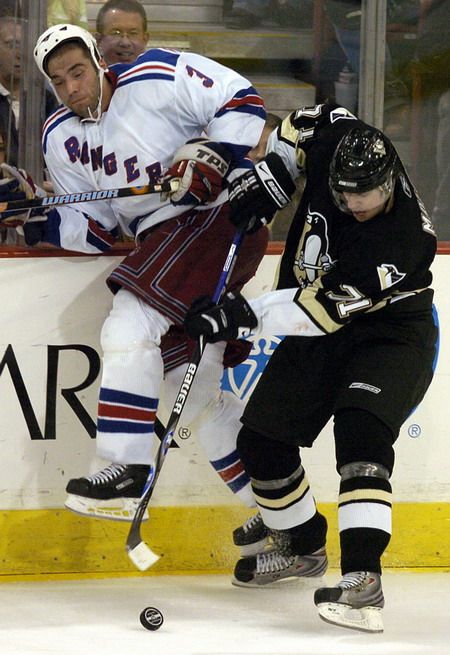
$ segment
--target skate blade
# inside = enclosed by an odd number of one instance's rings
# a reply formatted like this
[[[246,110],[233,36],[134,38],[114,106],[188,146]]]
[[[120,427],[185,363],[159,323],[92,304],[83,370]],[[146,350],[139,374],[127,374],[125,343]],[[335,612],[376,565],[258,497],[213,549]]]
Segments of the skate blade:
[[[317,605],[320,618],[328,623],[348,628],[366,632],[381,633],[384,629],[382,619],[381,607],[368,607],[356,609],[344,604],[336,603],[321,603]]]
[[[260,589],[267,588],[278,588],[288,586],[301,585],[302,589],[317,589],[319,581],[317,577],[309,576],[311,577],[303,576],[292,576],[280,578],[265,582],[257,582],[253,580],[246,582],[240,581],[234,575],[231,580],[231,585],[243,588],[256,588]]]
[[[110,500],[103,500],[91,499],[69,494],[65,503],[65,507],[75,513],[84,516],[126,522],[132,522],[139,503],[139,499],[129,499],[125,498]],[[146,509],[142,521],[148,520],[148,513]]]

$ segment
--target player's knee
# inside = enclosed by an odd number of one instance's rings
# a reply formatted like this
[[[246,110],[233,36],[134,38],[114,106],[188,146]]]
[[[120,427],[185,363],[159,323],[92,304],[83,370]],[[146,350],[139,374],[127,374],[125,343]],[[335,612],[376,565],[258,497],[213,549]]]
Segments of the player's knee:
[[[342,474],[344,468],[355,463],[371,463],[371,466],[380,466],[380,472],[386,471],[388,479],[392,473],[394,462],[394,452],[393,445],[395,438],[391,429],[383,422],[373,414],[365,410],[349,408],[340,410],[336,414],[334,420],[334,432],[336,455],[336,466],[338,473]]]
[[[298,469],[301,463],[299,451],[297,446],[284,443],[267,437],[252,430],[245,425],[240,431],[237,440],[237,449],[241,459],[248,474],[253,478],[259,480],[281,479],[289,477],[292,473]]]
[[[219,440],[223,432],[227,432],[228,426],[231,422],[234,435],[234,444],[240,425],[239,419],[242,413],[240,402],[233,393],[222,393],[220,386],[223,369],[221,361],[222,355],[217,359],[211,358],[207,353],[211,350],[208,346],[199,366],[195,382],[190,389],[189,400],[183,410],[182,425],[192,427],[195,422],[195,432],[201,441],[209,439],[213,431]],[[187,365],[181,365],[166,373],[162,394],[164,410],[169,411],[173,406],[187,370]],[[237,409],[228,401],[228,395],[237,400]]]
[[[115,295],[110,313],[103,325],[101,333],[101,345],[104,352],[119,352],[143,348],[148,349],[159,346],[162,335],[166,332],[170,324],[168,320],[133,294],[123,289]]]

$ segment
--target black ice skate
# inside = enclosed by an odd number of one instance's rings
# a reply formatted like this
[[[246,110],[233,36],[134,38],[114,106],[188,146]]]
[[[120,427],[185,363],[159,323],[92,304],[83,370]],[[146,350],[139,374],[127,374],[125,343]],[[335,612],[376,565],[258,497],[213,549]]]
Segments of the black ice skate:
[[[269,542],[269,529],[264,525],[260,512],[249,518],[244,524],[233,531],[233,543],[240,548],[241,557],[253,556],[265,550]]]
[[[359,571],[345,574],[342,579],[336,586],[320,588],[316,590],[314,597],[315,604],[318,608],[319,615],[324,621],[345,627],[370,632],[383,632],[383,627],[381,611],[384,605],[384,600],[381,583],[381,576],[377,573]]]
[[[67,485],[66,490],[69,495],[65,503],[65,507],[79,514],[101,518],[124,521],[132,521],[138,505],[150,469],[149,465],[130,465],[113,464],[90,476],[70,480]],[[147,511],[143,520],[148,518]]]
[[[235,567],[232,584],[245,587],[258,587],[289,579],[317,577],[323,575],[326,570],[328,564],[325,547],[310,554],[298,554],[292,551],[289,535],[276,530],[270,530],[270,536],[273,541],[272,549],[265,552],[259,553],[252,557],[246,557],[239,560]]]

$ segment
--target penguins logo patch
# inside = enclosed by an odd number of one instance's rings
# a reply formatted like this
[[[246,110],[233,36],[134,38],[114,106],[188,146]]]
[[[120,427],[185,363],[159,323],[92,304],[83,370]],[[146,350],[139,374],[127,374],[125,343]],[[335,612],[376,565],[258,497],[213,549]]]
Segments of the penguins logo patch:
[[[381,290],[387,289],[393,286],[402,280],[407,274],[399,272],[396,266],[392,264],[383,264],[377,267],[377,271],[380,282],[380,286]]]

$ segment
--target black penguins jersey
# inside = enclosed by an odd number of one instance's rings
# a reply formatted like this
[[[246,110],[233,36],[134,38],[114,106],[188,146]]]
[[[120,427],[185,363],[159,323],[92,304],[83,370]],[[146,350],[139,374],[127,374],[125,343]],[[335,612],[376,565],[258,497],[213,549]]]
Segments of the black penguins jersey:
[[[269,139],[268,150],[279,153],[293,176],[305,174],[306,182],[301,201],[290,228],[278,273],[277,289],[299,289],[294,297],[295,302],[323,334],[333,332],[357,316],[370,313],[392,304],[420,295],[431,285],[432,277],[429,269],[436,252],[436,237],[430,220],[405,171],[401,165],[392,196],[388,201],[384,212],[365,222],[359,222],[351,215],[339,210],[333,200],[328,182],[330,162],[340,139],[352,128],[366,125],[343,107],[323,104],[293,111]]]

